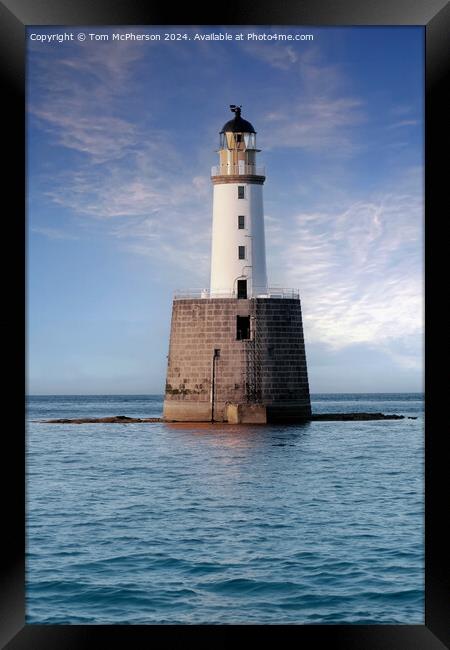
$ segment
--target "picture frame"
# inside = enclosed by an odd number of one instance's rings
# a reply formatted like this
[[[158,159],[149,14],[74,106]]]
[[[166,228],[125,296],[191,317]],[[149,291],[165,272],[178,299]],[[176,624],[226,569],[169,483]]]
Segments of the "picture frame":
[[[445,437],[441,418],[445,402],[442,376],[446,376],[438,347],[437,323],[431,317],[431,291],[443,273],[442,265],[445,257],[431,252],[431,236],[438,242],[444,238],[439,232],[444,203],[445,155],[440,164],[446,104],[444,100],[445,79],[449,66],[448,48],[450,7],[444,0],[388,1],[337,0],[327,3],[310,0],[282,3],[252,3],[248,1],[213,7],[187,4],[173,12],[172,6],[140,3],[135,0],[79,0],[75,3],[68,0],[2,0],[0,4],[0,58],[4,88],[3,99],[6,109],[3,150],[7,161],[4,186],[10,208],[4,212],[7,230],[4,241],[17,243],[14,271],[7,259],[3,277],[16,281],[6,283],[7,322],[16,321],[11,330],[18,343],[19,354],[6,344],[7,357],[5,369],[19,368],[16,379],[8,378],[8,389],[22,405],[25,352],[23,348],[26,318],[23,296],[26,262],[24,205],[26,193],[24,116],[25,60],[25,30],[28,25],[312,25],[319,26],[384,25],[423,25],[426,44],[425,210],[426,262],[425,293],[427,339],[425,346],[426,375],[425,508],[425,625],[274,625],[178,626],[88,625],[25,625],[25,434],[19,423],[20,405],[10,428],[4,430],[8,445],[3,457],[4,520],[0,599],[0,643],[9,650],[33,649],[100,648],[114,644],[140,648],[150,644],[160,635],[164,644],[188,642],[206,634],[223,642],[245,639],[254,641],[262,633],[265,640],[280,643],[287,633],[301,648],[332,647],[348,650],[440,650],[450,645],[448,543],[445,531],[448,508],[447,463],[444,451]]]

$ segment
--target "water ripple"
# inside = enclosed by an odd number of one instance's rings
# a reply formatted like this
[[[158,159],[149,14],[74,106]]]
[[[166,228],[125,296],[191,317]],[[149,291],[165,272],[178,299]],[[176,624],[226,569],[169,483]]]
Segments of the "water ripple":
[[[124,624],[292,623],[321,624],[424,624],[423,491],[423,401],[420,395],[393,395],[315,395],[314,412],[373,410],[418,416],[417,420],[374,422],[312,422],[308,426],[218,427],[213,431],[152,425],[49,425],[31,421],[82,415],[93,417],[116,412],[138,417],[159,416],[162,398],[138,396],[39,397],[29,399],[27,434],[27,623]]]

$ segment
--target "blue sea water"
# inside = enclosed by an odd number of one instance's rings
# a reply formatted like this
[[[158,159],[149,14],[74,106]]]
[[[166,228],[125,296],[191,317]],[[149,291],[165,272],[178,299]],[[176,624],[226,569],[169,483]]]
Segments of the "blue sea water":
[[[313,412],[379,411],[417,417],[395,421],[342,422],[312,422],[301,425],[241,426],[219,425],[203,427],[162,424],[44,424],[37,420],[64,417],[122,415],[141,417],[161,416],[162,396],[35,396],[27,398],[26,517],[26,623],[69,624],[424,624],[424,432],[423,394],[313,394]]]

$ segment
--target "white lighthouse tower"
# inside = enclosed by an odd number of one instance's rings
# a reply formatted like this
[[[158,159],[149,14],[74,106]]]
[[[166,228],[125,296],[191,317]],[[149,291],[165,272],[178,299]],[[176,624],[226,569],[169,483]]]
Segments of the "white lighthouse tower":
[[[264,169],[256,166],[256,153],[261,150],[256,149],[256,133],[251,123],[241,118],[241,106],[230,105],[231,110],[235,113],[235,117],[226,123],[220,133],[219,165],[213,167],[211,177],[214,186],[210,294],[212,298],[238,298],[242,299],[263,296],[267,293],[267,279],[265,247],[263,200]]]

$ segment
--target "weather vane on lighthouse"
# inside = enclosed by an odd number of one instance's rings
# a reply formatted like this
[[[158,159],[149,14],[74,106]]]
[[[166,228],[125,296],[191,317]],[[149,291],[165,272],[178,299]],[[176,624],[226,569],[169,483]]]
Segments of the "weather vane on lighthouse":
[[[256,132],[252,124],[241,117],[241,105],[230,104],[234,116],[220,130],[219,164],[212,168],[213,202],[210,290],[180,292],[174,296],[163,419],[167,421],[220,421],[232,423],[257,423],[304,420],[310,417],[311,410],[300,301],[297,290],[269,288],[267,278],[264,225],[263,190],[265,170],[257,164]]]

